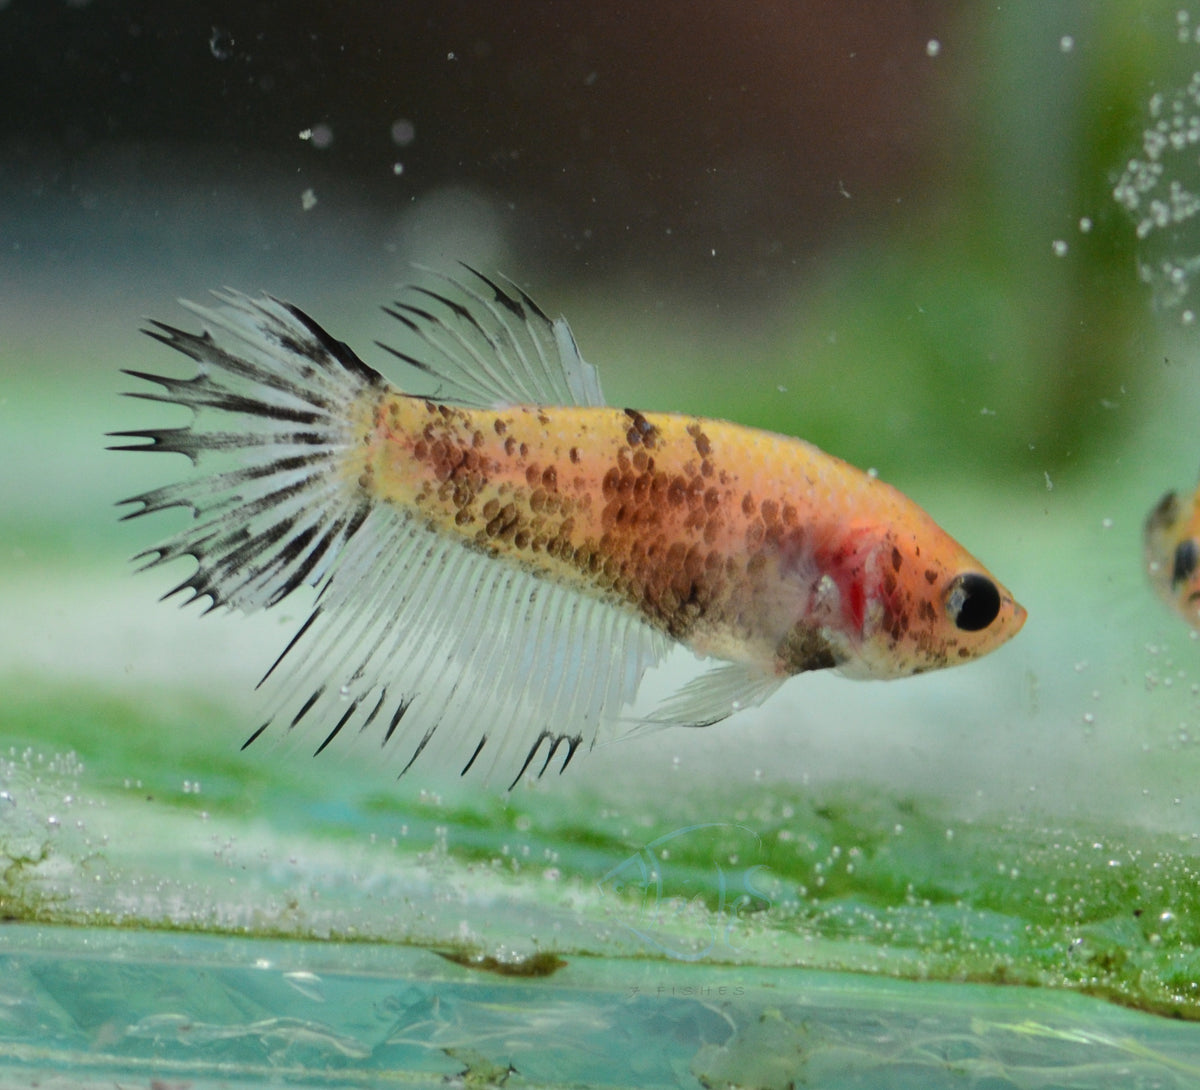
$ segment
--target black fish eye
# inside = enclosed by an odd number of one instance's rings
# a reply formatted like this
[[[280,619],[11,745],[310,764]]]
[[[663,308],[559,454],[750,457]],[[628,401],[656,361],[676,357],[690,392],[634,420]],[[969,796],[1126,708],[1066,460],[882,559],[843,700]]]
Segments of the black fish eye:
[[[1195,539],[1187,538],[1180,542],[1175,551],[1172,574],[1172,586],[1174,587],[1190,578],[1200,561],[1200,550]]]
[[[946,599],[946,608],[950,617],[959,629],[972,632],[984,629],[990,625],[999,614],[1001,603],[999,590],[991,580],[981,574],[967,573],[957,577],[951,582]]]

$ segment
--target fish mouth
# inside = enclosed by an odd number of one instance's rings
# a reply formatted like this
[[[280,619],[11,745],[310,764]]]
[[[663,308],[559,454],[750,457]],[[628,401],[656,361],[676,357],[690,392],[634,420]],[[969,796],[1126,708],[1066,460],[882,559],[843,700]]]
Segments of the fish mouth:
[[[1009,630],[1008,635],[1012,637],[1019,633],[1026,621],[1028,616],[1027,610],[1013,599],[1010,595],[1004,595],[1004,602],[1009,608],[1011,618],[1007,626]]]

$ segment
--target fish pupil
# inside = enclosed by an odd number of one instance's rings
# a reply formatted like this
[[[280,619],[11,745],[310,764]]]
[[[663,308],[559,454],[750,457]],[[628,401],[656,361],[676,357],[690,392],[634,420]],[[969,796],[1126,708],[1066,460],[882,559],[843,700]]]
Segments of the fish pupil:
[[[1200,550],[1195,539],[1187,538],[1180,542],[1175,551],[1172,574],[1172,583],[1173,587],[1189,579],[1196,569],[1200,558]]]
[[[952,583],[947,605],[950,616],[958,628],[965,631],[979,631],[989,626],[999,614],[1001,602],[999,591],[994,583],[986,577],[975,573],[969,573],[957,577]]]

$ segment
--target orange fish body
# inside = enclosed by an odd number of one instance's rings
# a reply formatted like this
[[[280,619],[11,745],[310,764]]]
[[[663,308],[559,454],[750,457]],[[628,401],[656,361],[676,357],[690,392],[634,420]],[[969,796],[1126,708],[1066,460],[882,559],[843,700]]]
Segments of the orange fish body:
[[[192,407],[192,427],[126,433],[149,443],[120,449],[176,451],[209,468],[206,475],[134,497],[137,516],[179,505],[193,510],[193,524],[146,554],[152,566],[188,554],[198,566],[175,590],[247,610],[273,606],[306,582],[321,590],[312,613],[266,676],[286,662],[275,709],[250,740],[275,722],[288,729],[317,720],[326,729],[318,753],[338,735],[377,727],[384,742],[407,737],[407,768],[426,751],[447,747],[470,767],[504,764],[541,773],[558,753],[562,763],[628,718],[642,678],[677,643],[718,661],[641,722],[706,725],[762,701],[792,674],[831,667],[858,678],[897,678],[981,657],[1016,634],[1026,615],[1008,591],[912,501],[888,485],[803,441],[716,420],[608,407],[565,322],[549,320],[528,297],[479,276],[484,291],[450,282],[466,302],[420,288],[445,314],[410,301],[391,311],[424,345],[418,356],[389,350],[440,382],[436,396],[402,393],[295,307],[229,295],[218,309],[194,308],[209,328],[200,337],[160,325],[152,335],[197,360],[201,371],[190,381],[140,374],[165,392],[136,395]]]
[[[973,632],[947,621],[945,598],[956,574],[967,570],[987,578],[986,569],[954,542],[923,511],[892,487],[802,441],[718,420],[597,407],[512,407],[501,411],[457,408],[395,392],[382,395],[375,406],[360,485],[374,496],[400,507],[414,507],[441,532],[559,582],[623,603],[701,655],[748,663],[780,677],[833,665],[860,677],[898,677],[972,658],[1016,630],[1023,615],[1007,593],[997,591],[991,616]]]
[[[1152,585],[1163,601],[1195,628],[1200,630],[1200,488],[1189,497],[1182,498],[1175,492],[1166,493],[1147,518],[1144,529],[1144,553],[1146,570]]]

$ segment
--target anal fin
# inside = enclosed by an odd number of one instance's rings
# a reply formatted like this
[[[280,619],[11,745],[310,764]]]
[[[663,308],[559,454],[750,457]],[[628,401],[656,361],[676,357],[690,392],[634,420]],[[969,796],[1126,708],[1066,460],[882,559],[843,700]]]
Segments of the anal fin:
[[[644,718],[632,733],[672,726],[703,727],[714,725],[740,711],[763,704],[783,683],[784,678],[764,673],[758,668],[743,663],[731,662],[710,668],[685,684],[675,693],[664,699],[652,713]]]
[[[424,526],[416,516],[380,504],[348,544],[311,615],[269,674],[276,705],[269,721],[286,731],[317,726],[320,750],[339,736],[366,736],[396,752],[402,776],[413,764],[436,764],[451,772],[496,772],[510,782],[564,767],[579,749],[616,730],[645,673],[664,656],[672,641],[623,603],[540,578],[519,565],[483,553]]]

